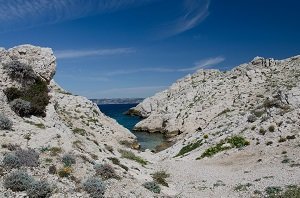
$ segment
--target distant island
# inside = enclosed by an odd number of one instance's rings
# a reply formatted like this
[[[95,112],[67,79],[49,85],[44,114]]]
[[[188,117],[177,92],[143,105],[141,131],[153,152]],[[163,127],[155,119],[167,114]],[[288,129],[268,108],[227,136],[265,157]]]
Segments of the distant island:
[[[143,98],[114,98],[112,99],[90,99],[90,100],[98,105],[107,104],[135,104],[140,103],[145,99]]]

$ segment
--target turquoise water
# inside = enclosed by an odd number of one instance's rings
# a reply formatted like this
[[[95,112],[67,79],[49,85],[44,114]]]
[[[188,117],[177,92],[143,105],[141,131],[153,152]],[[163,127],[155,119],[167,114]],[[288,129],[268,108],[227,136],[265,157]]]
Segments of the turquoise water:
[[[137,105],[138,104],[106,104],[104,105],[99,105],[100,110],[106,115],[110,117],[115,119],[118,123],[122,125],[126,128],[130,130],[137,138],[138,142],[141,144],[141,148],[142,150],[147,149],[154,150],[156,146],[157,146],[164,142],[164,138],[162,134],[158,133],[150,133],[139,131],[132,131],[132,130],[136,123],[137,123],[142,119],[136,116],[128,116],[123,113],[127,111],[131,108]]]

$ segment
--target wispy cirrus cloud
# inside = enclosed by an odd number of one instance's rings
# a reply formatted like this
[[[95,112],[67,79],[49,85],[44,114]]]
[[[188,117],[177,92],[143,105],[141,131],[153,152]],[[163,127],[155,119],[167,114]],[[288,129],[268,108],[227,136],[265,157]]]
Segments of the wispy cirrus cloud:
[[[183,3],[183,12],[184,14],[172,22],[164,25],[165,27],[160,33],[160,38],[164,38],[176,35],[182,33],[195,27],[201,23],[209,14],[209,10],[210,0],[184,0]]]
[[[137,73],[144,72],[157,72],[161,73],[176,72],[191,72],[195,71],[199,69],[207,68],[221,63],[226,60],[225,59],[225,58],[221,56],[219,56],[217,57],[209,58],[198,61],[193,64],[195,65],[191,67],[171,68],[164,67],[148,68],[142,68],[130,70],[117,70],[109,72],[106,73],[105,76],[111,76],[124,75]]]
[[[157,0],[0,0],[0,30],[14,29],[21,28],[26,28],[44,24],[50,24],[70,20],[101,13],[117,11],[118,10],[133,6],[136,6]]]
[[[54,52],[55,56],[59,59],[78,58],[82,57],[97,56],[107,56],[125,54],[134,53],[136,50],[133,48],[114,48],[112,49],[105,49],[87,50],[58,50]]]

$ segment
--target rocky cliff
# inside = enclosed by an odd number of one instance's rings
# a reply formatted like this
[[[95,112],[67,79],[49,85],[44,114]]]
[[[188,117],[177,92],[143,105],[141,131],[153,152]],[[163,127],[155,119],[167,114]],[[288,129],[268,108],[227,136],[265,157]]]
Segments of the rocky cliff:
[[[261,117],[274,118],[273,110],[284,111],[282,108],[289,108],[288,112],[299,109],[300,94],[299,89],[300,65],[300,55],[283,60],[265,59],[257,56],[254,60],[247,64],[243,64],[227,72],[222,72],[218,70],[200,70],[193,75],[189,75],[179,80],[166,90],[146,99],[131,111],[140,116],[147,118],[136,125],[136,129],[152,132],[160,132],[164,133],[168,136],[173,136],[184,133],[192,133],[203,130],[212,124],[217,123],[217,121],[225,117],[238,117],[239,122],[246,121],[248,116],[259,110],[264,109],[263,104],[267,102],[276,102],[281,108],[272,108],[265,110]]]
[[[50,48],[42,48],[29,45],[21,45],[8,50],[0,48],[0,146],[0,178],[0,197],[22,197],[27,194],[31,197],[88,197],[96,193],[95,197],[102,197],[103,187],[105,191],[105,196],[112,197],[138,197],[141,193],[145,196],[151,196],[151,192],[145,190],[142,184],[148,176],[141,176],[144,169],[139,163],[121,157],[121,153],[130,149],[131,144],[135,142],[135,136],[112,119],[104,115],[95,104],[84,97],[72,95],[64,90],[54,82],[53,77],[56,67],[56,60]],[[105,171],[112,174],[105,176],[104,181],[82,184],[86,180],[96,174],[100,169],[103,173],[103,164]],[[42,182],[31,182],[34,186],[28,189],[24,187],[30,177]],[[23,172],[14,177],[13,173],[21,167]],[[132,154],[140,155],[135,151],[131,150]],[[99,168],[94,168],[97,163]],[[105,180],[112,177],[110,181]]]

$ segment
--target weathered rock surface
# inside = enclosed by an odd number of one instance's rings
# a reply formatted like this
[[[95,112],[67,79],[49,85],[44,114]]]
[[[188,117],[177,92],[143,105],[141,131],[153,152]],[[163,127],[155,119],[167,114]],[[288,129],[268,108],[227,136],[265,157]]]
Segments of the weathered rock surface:
[[[2,160],[5,153],[9,153],[8,147],[11,145],[17,145],[23,149],[33,148],[40,153],[39,166],[35,168],[25,168],[29,174],[39,179],[48,181],[51,185],[55,186],[52,197],[89,197],[88,193],[82,190],[82,182],[95,174],[93,167],[96,163],[102,164],[107,163],[112,165],[118,175],[122,180],[113,179],[106,182],[107,188],[105,196],[110,197],[142,197],[151,197],[153,193],[146,190],[142,185],[145,181],[151,178],[146,169],[136,162],[121,157],[119,149],[130,149],[120,144],[121,141],[131,142],[135,142],[135,136],[126,129],[120,125],[114,120],[104,115],[95,104],[84,97],[79,96],[75,96],[67,92],[57,85],[52,78],[55,73],[56,63],[51,48],[42,48],[29,45],[21,45],[8,50],[1,48],[0,53],[0,113],[13,121],[13,130],[0,130],[0,171],[2,171],[0,175],[0,197],[22,197],[27,194],[23,192],[13,192],[3,186],[3,178],[13,170],[2,168]],[[23,86],[18,81],[11,79],[3,66],[13,59],[31,66],[34,73],[39,77],[48,82],[50,101],[46,109],[46,117],[37,117],[33,116],[26,118],[22,118],[12,111],[8,103],[4,90],[10,87],[19,88]],[[51,165],[55,166],[59,169],[64,167],[61,159],[64,154],[73,154],[76,158],[76,164],[72,166],[72,178],[62,178],[55,174],[49,174],[48,170]],[[120,164],[126,165],[130,170],[126,171],[121,167],[112,163],[108,158],[115,158],[120,160]],[[138,155],[138,151],[131,151]]]
[[[179,80],[166,90],[146,99],[130,112],[146,118],[136,125],[136,129],[140,129],[151,132],[162,132],[171,137],[176,143],[167,149],[157,154],[161,160],[154,164],[158,170],[163,169],[171,174],[170,186],[174,186],[177,195],[184,197],[269,197],[272,193],[270,189],[277,189],[284,190],[290,185],[300,185],[300,160],[299,156],[300,148],[299,144],[300,126],[300,55],[283,60],[266,59],[259,57],[247,64],[243,64],[227,72],[223,72],[216,70],[200,70],[193,75],[189,75]]]
[[[189,75],[179,80],[166,90],[146,99],[131,111],[146,118],[136,125],[136,129],[141,130],[145,130],[150,132],[159,131],[171,136],[183,133],[192,133],[198,130],[203,130],[221,115],[227,113],[233,114],[243,111],[247,114],[256,107],[262,104],[268,98],[272,100],[277,97],[282,105],[288,105],[292,108],[298,108],[300,99],[299,94],[300,56],[296,56],[288,59],[279,61],[257,57],[250,63],[241,65],[227,72],[223,72],[216,70],[200,70],[193,75]],[[247,118],[246,114],[243,118]]]

